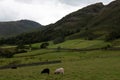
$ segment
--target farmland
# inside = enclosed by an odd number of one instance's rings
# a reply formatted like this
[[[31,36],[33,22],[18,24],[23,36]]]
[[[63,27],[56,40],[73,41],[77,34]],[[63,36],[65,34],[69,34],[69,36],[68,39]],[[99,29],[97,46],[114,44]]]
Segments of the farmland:
[[[13,14],[7,14],[1,16],[1,18],[0,27],[0,80],[120,80],[120,23],[120,0],[115,0],[110,3],[109,4],[110,0],[105,3],[105,0],[94,4],[89,5],[76,11],[73,10],[83,3],[87,5],[87,4],[92,3],[90,0],[82,1],[81,2],[77,1],[69,1],[69,2],[61,0],[57,0],[57,2],[51,1],[52,2],[47,1],[36,3],[37,1],[35,0],[24,2],[24,0],[21,2],[13,0],[10,5],[8,5],[10,0],[2,0],[1,4],[1,9],[3,13],[7,13],[6,10],[9,12],[16,12]],[[25,19],[16,21],[10,21],[6,19],[11,18],[11,20],[16,20],[16,18],[21,18],[25,16],[27,11],[29,13],[30,10],[31,12],[25,17],[29,17],[26,19],[34,19],[41,22],[43,19],[47,22],[54,18],[52,23],[48,24],[42,25],[37,22]],[[64,10],[65,11],[69,12],[69,9],[75,11],[71,13],[65,16],[61,17],[62,18],[54,23],[55,18],[59,17],[59,13],[65,14]],[[61,68],[61,66],[65,70],[64,74],[54,74],[54,72],[57,68]],[[41,74],[41,71],[45,70],[47,67],[48,73],[50,68],[50,74],[45,74]],[[44,16],[48,17],[46,15],[50,15],[49,19],[45,20]],[[6,8],[13,4],[15,8]],[[41,14],[37,13],[37,15],[36,14],[35,10],[40,11]],[[40,19],[39,15],[44,14],[42,13],[45,13]],[[19,15],[19,11],[21,11],[22,15]],[[15,9],[19,8],[18,13]],[[38,17],[34,18],[36,15]],[[40,8],[39,6],[40,3]],[[54,14],[55,11],[55,16]]]
[[[119,60],[120,62],[120,51],[108,50],[103,50],[85,51],[78,51],[80,52],[72,51],[60,51],[44,49],[40,49],[38,50],[33,50],[29,52],[14,55],[14,57],[12,58],[1,58],[0,61],[1,66],[3,66],[13,64],[26,64],[38,62],[48,61],[61,60],[62,62],[63,63],[53,64],[38,65],[34,66],[19,67],[16,69],[9,69],[11,68],[0,70],[0,80],[74,80],[72,79],[77,80],[119,80],[120,78],[120,68],[119,70],[120,65]],[[87,48],[90,46],[99,47],[104,45],[109,43],[107,43],[100,41],[83,41],[78,44],[78,43],[76,42],[80,40],[76,40],[75,42],[71,40],[72,41],[64,42],[65,43],[54,45],[52,44],[48,47],[54,47],[58,45],[62,45],[67,46],[71,45],[76,46],[75,44],[79,45],[79,48],[84,47],[81,45],[85,45],[87,46],[83,48]],[[65,74],[63,75],[56,75],[54,74],[54,70],[59,67],[63,67],[65,70]],[[40,74],[40,72],[45,68],[50,68],[50,75],[44,74]],[[39,43],[33,45],[37,46]],[[93,43],[95,44],[93,45],[89,45]],[[103,44],[100,43],[104,43],[106,44],[101,45]],[[72,44],[69,43],[72,42]],[[70,46],[71,49],[72,46]],[[84,43],[86,42],[86,44]]]

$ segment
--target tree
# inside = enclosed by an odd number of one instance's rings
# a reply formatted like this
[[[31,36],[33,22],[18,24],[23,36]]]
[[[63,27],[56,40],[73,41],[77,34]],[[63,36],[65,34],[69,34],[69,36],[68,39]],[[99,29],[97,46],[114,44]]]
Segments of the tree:
[[[106,39],[104,40],[109,41],[110,41],[114,40],[118,38],[120,38],[120,34],[119,31],[114,31],[110,32],[107,36],[106,34]]]
[[[47,48],[48,45],[49,47],[49,43],[45,42],[41,44],[40,47],[41,48]]]
[[[13,55],[16,54],[8,50],[0,50],[0,57],[9,58],[13,57]]]
[[[19,44],[16,48],[16,53],[22,53],[27,52],[26,47],[25,45],[21,44]]]

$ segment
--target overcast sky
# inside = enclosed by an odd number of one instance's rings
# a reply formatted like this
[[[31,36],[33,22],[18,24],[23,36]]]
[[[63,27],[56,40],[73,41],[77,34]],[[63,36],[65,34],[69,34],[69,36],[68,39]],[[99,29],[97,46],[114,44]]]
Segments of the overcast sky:
[[[0,21],[13,21],[17,20],[26,19],[32,20],[38,22],[43,25],[47,25],[48,24],[53,23],[60,19],[66,15],[81,8],[90,4],[92,4],[98,2],[104,2],[102,3],[107,4],[112,1],[114,0],[0,0]]]

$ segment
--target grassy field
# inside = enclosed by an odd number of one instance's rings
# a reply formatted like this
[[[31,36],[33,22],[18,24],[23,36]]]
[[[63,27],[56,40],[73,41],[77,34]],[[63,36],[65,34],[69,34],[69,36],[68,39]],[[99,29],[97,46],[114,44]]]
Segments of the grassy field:
[[[16,54],[13,58],[0,58],[0,66],[11,64],[25,64],[37,62],[48,61],[61,60],[62,62],[63,63],[54,64],[50,64],[34,66],[20,67],[19,67],[16,69],[8,69],[0,70],[0,80],[120,80],[120,58],[120,51],[99,50],[93,51],[83,51],[77,52],[63,51],[49,50],[43,49],[39,49],[41,50],[33,50],[29,52],[20,54]],[[60,45],[66,48],[66,47],[73,48],[78,46],[80,48],[99,47],[100,47],[107,44],[109,44],[102,41],[97,40],[93,41],[74,40],[70,40],[70,41],[55,45],[50,45],[51,48]],[[63,67],[65,70],[65,74],[63,75],[56,75],[54,74],[54,70],[59,67]],[[50,75],[44,74],[40,74],[40,72],[45,68],[50,68]],[[37,43],[33,45],[36,46],[40,45],[40,43]]]
[[[119,70],[120,65],[119,60],[120,62],[120,51],[92,51],[88,52],[57,52],[49,53],[41,55],[38,55],[34,58],[30,60],[32,60],[36,62],[37,57],[40,58],[40,57],[44,59],[58,60],[59,59],[63,62],[58,64],[53,64],[38,66],[33,66],[23,67],[16,69],[10,69],[0,70],[0,80],[74,80],[72,79],[77,80],[120,80],[120,68]],[[60,67],[64,67],[65,69],[65,74],[63,75],[57,75],[53,74],[55,69]],[[42,69],[46,68],[46,67],[50,68],[51,72],[51,74],[49,76],[45,74],[41,75],[40,73]],[[15,57],[10,59],[16,60],[16,58],[14,58],[22,55],[15,55]],[[35,53],[37,51],[33,51],[34,54]],[[22,53],[26,55],[28,53]],[[26,60],[29,61],[29,60],[30,59]],[[38,51],[41,52],[43,51]],[[21,60],[22,62],[22,57]],[[19,59],[18,57],[17,59]],[[25,61],[24,59],[23,61]]]
[[[59,44],[54,45],[50,45],[49,48],[55,48],[59,47],[64,48],[81,48],[79,49],[84,48],[100,48],[106,46],[107,44],[111,44],[109,42],[105,42],[101,40],[84,40],[80,39],[76,39],[74,40],[69,40]]]
[[[53,44],[53,42],[51,41],[48,42],[49,44],[48,48],[55,48],[59,47],[64,48],[81,48],[79,49],[86,48],[101,48],[109,44],[110,45],[117,47],[119,47],[120,45],[120,39],[110,42],[106,42],[102,40],[87,40],[79,39],[76,39],[72,40],[68,40],[62,43],[57,44]],[[32,44],[32,48],[37,49],[39,49],[41,44],[43,43],[34,43],[36,44]]]

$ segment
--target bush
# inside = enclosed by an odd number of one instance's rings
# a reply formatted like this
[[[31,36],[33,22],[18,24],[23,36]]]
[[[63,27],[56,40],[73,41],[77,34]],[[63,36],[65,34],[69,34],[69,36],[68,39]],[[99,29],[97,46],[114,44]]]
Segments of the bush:
[[[114,31],[110,32],[107,36],[106,34],[106,38],[105,41],[110,41],[120,38],[120,33],[116,31]]]
[[[101,48],[105,50],[106,50],[112,47],[112,45],[108,44],[105,46]]]
[[[18,53],[22,53],[27,52],[27,49],[29,49],[29,46],[22,45],[18,45],[16,48],[16,55]]]
[[[61,47],[59,45],[57,48],[58,53],[61,49]]]
[[[16,47],[18,49],[24,49],[25,47],[26,46],[21,44]]]
[[[16,54],[8,50],[0,50],[0,57],[9,58],[13,57],[13,55]]]
[[[20,53],[24,53],[28,51],[25,49],[16,49],[16,54]]]
[[[42,43],[40,46],[40,48],[47,48],[48,45],[49,47],[49,43],[45,42],[46,43]]]

